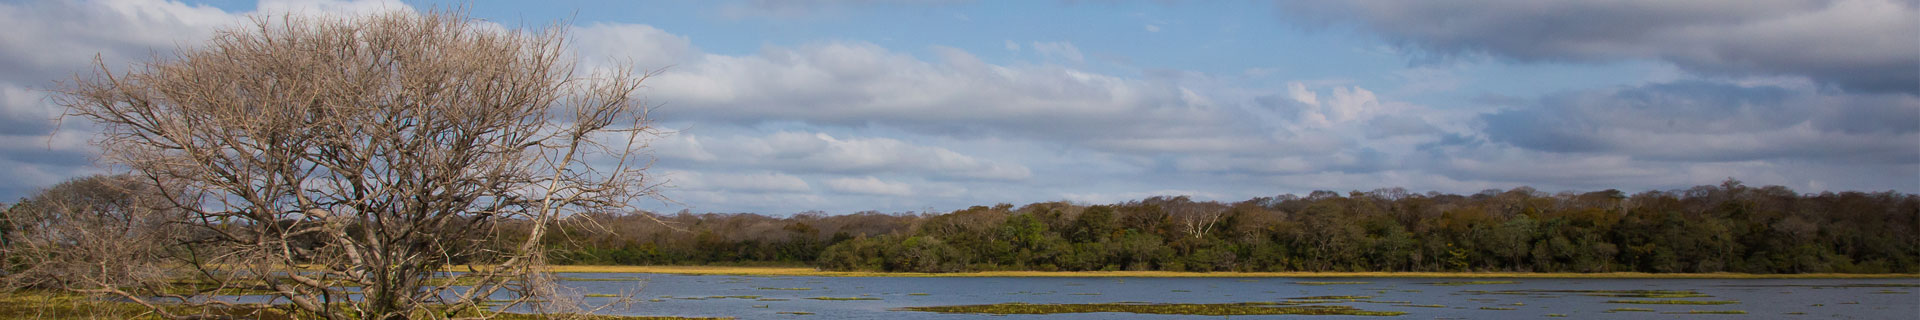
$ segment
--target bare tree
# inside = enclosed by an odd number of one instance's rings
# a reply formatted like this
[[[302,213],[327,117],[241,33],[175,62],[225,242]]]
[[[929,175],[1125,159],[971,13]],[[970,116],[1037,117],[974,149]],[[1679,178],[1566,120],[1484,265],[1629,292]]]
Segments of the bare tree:
[[[99,176],[95,175],[71,180],[46,189],[6,210],[0,219],[5,221],[6,242],[0,249],[0,264],[5,267],[0,282],[5,288],[68,289],[85,292],[105,293],[124,288],[137,288],[155,292],[170,291],[172,277],[166,273],[170,254],[168,245],[184,239],[177,224],[184,214],[165,201],[158,190],[130,176]]]
[[[394,12],[353,18],[280,16],[220,32],[201,49],[183,49],[171,59],[155,59],[118,74],[101,65],[97,74],[76,79],[57,100],[74,117],[93,121],[102,131],[96,142],[107,158],[128,168],[148,184],[172,186],[165,199],[187,213],[183,224],[197,235],[181,247],[181,271],[217,288],[243,288],[270,293],[279,309],[308,318],[382,319],[471,316],[488,300],[513,297],[510,307],[554,296],[541,242],[550,225],[573,213],[624,210],[629,202],[658,195],[646,175],[645,139],[657,134],[647,123],[646,105],[631,95],[648,75],[623,72],[579,74],[563,53],[563,27],[520,31],[477,22],[458,12]],[[123,298],[143,302],[164,294],[148,291],[114,291]],[[178,297],[173,303],[221,305],[220,299]],[[530,228],[502,228],[497,221],[526,221]],[[169,318],[204,317],[154,310]],[[451,276],[444,271],[464,265],[469,272]],[[497,239],[514,239],[512,244],[491,246]]]

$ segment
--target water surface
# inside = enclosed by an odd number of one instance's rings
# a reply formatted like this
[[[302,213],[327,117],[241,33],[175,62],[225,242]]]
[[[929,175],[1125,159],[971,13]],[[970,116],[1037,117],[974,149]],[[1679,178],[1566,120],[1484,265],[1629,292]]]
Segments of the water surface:
[[[1703,318],[1912,319],[1920,312],[1920,280],[1912,279],[1485,279],[1393,278],[1076,278],[947,277],[925,278],[869,277],[766,277],[604,273],[568,273],[562,284],[582,294],[631,294],[638,302],[600,310],[605,314],[734,317],[745,319],[1175,319],[1223,318],[1218,316],[1123,314],[1112,313],[1025,315],[948,314],[893,310],[901,307],[1011,303],[1201,303],[1280,302],[1292,298],[1323,296],[1369,296],[1361,301],[1330,301],[1323,304],[1352,306],[1364,310],[1409,312],[1395,318],[1418,319],[1449,318],[1540,318],[1555,314],[1577,319]],[[1656,298],[1610,297],[1571,292],[1543,292],[1539,290],[1659,290],[1699,292],[1707,297]],[[1720,305],[1620,304],[1611,300],[1738,301]],[[1662,314],[1694,311],[1746,311],[1746,315]],[[1353,318],[1349,316],[1232,316],[1236,318],[1269,318],[1308,317]],[[616,298],[584,298],[587,304],[607,304]],[[1621,308],[1649,309],[1653,312],[1608,311]],[[1329,284],[1325,282],[1368,282],[1363,284]]]

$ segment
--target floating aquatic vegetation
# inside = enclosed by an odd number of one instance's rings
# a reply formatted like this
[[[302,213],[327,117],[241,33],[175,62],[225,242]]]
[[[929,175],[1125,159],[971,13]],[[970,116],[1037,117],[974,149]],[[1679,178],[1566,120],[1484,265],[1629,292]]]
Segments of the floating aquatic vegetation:
[[[761,299],[756,299],[756,301],[788,301],[788,299],[780,298],[759,298]]]
[[[1605,311],[1606,313],[1629,312],[1653,312],[1656,310],[1644,308],[1616,308]]]
[[[1872,293],[1877,294],[1907,294],[1911,292],[1898,291],[1890,290],[1883,290],[1885,289],[1874,292]]]
[[[1405,314],[1405,312],[1363,310],[1347,306],[1301,306],[1275,307],[1276,303],[1264,302],[1247,303],[1201,304],[1145,304],[1123,303],[1085,304],[1039,304],[1013,303],[982,305],[941,306],[900,308],[896,310],[948,313],[1007,314],[1049,314],[1115,312],[1147,314],[1201,315],[1216,316],[1241,315],[1344,315],[1367,316],[1396,316]]]
[[[769,305],[751,305],[752,308],[768,308],[771,306]]]
[[[1317,296],[1299,297],[1289,298],[1286,300],[1355,300],[1370,299],[1374,296],[1364,296],[1342,295],[1331,295],[1327,296]]]
[[[1638,304],[1658,304],[1681,305],[1713,305],[1736,304],[1740,301],[1722,300],[1609,300],[1605,303]]]
[[[1566,317],[1568,316],[1564,314],[1560,314],[1554,313],[1556,314],[1547,314],[1546,317]]]

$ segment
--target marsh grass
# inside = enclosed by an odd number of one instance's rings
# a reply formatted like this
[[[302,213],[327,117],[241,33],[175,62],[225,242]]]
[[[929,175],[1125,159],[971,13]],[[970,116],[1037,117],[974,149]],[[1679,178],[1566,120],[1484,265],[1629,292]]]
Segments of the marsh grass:
[[[901,308],[897,310],[948,313],[967,313],[1005,315],[1012,314],[1048,314],[1112,312],[1146,314],[1225,316],[1238,315],[1340,315],[1363,316],[1396,316],[1406,314],[1405,312],[1363,310],[1348,306],[1280,306],[1276,303],[1248,303],[1204,304],[1144,304],[1122,303],[1087,304],[1039,304],[1013,303],[982,305],[938,306]]]
[[[1736,304],[1740,303],[1739,301],[1725,300],[1609,300],[1605,303],[1634,304],[1652,304],[1675,305],[1715,305]]]
[[[1372,296],[1337,295],[1331,295],[1327,296],[1313,296],[1301,297],[1287,298],[1287,300],[1357,300],[1370,299],[1374,297]]]
[[[17,291],[13,292],[0,292],[0,319],[53,319],[57,320],[102,319],[163,319],[143,306],[134,303],[92,298],[82,295],[60,292]],[[225,318],[271,320],[297,319],[281,311],[259,305],[244,304],[228,307],[173,307],[168,310],[179,314],[212,318]],[[505,320],[564,319],[599,320],[689,320],[734,319],[728,318],[633,316],[592,315],[569,314],[555,315],[538,315],[507,313],[463,314],[459,317],[488,317]]]

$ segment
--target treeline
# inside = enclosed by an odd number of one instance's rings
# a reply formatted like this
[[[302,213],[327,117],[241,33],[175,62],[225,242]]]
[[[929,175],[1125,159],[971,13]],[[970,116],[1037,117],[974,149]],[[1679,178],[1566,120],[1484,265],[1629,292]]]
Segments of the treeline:
[[[996,270],[1342,271],[1717,272],[1772,273],[1920,273],[1920,196],[1892,192],[1799,194],[1780,186],[1752,188],[1730,179],[1721,185],[1628,194],[1616,191],[1546,194],[1527,187],[1467,195],[1410,193],[1398,188],[1346,193],[1318,191],[1305,196],[1285,195],[1228,203],[1192,201],[1185,197],[1157,197],[1111,205],[1085,205],[1062,202],[974,207],[943,214],[887,214],[868,212],[846,215],[804,213],[782,218],[751,214],[634,214],[598,216],[595,224],[561,224],[552,258],[563,264],[756,264],[811,265],[830,270],[941,272]]]

